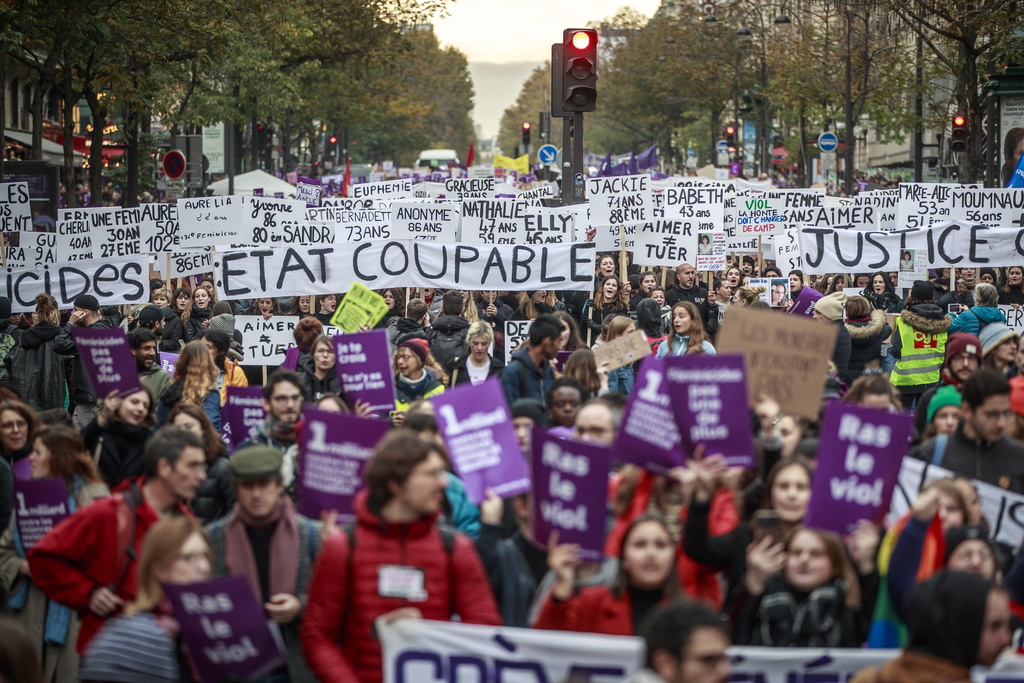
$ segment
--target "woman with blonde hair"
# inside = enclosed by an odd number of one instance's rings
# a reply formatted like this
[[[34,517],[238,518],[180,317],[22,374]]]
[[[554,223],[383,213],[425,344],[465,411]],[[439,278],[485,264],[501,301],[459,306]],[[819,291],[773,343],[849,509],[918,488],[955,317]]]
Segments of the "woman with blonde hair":
[[[220,373],[215,364],[213,356],[203,341],[197,340],[185,345],[176,363],[172,382],[157,401],[157,428],[166,422],[170,412],[178,403],[182,402],[202,407],[218,433],[221,428],[221,413],[220,394],[217,384]]]
[[[538,315],[554,313],[554,292],[550,290],[537,290],[533,291],[528,291],[520,294],[520,306],[513,315],[512,319],[517,321],[534,320]]]
[[[9,355],[12,380],[14,387],[27,405],[38,411],[65,407],[66,379],[65,356],[59,355],[74,352],[74,344],[69,334],[60,324],[60,313],[54,298],[48,294],[42,293],[35,297],[36,311],[34,325],[22,333],[21,341]]]
[[[749,306],[754,303],[761,300],[761,295],[767,290],[762,286],[753,287],[749,286],[740,286],[734,293],[733,298],[733,302],[741,306]]]
[[[480,384],[490,378],[499,376],[505,366],[489,353],[489,347],[494,341],[494,333],[488,322],[479,320],[472,323],[467,333],[467,341],[469,348],[469,353],[457,366],[453,368],[449,386],[467,383],[474,385]]]
[[[83,681],[130,681],[141,683],[192,681],[192,673],[187,665],[188,657],[178,637],[179,625],[167,608],[163,585],[186,585],[208,580],[211,574],[211,559],[210,548],[200,526],[191,518],[177,517],[160,521],[146,534],[139,561],[137,577],[138,588],[136,601],[127,607],[123,616],[107,622],[104,628],[93,640],[83,656],[80,674]]]

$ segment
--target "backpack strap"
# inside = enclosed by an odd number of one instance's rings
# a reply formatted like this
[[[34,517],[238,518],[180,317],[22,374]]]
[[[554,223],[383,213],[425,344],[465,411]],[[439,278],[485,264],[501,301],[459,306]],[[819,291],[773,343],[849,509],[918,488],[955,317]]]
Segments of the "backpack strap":
[[[137,560],[137,554],[134,547],[134,541],[137,529],[138,515],[138,509],[143,501],[143,497],[136,483],[132,482],[129,489],[124,494],[117,510],[118,518],[117,526],[118,538],[118,556],[121,557],[122,564],[117,582],[108,588],[116,594],[118,589],[123,583],[131,566],[132,562]]]
[[[930,464],[934,466],[941,466],[945,450],[948,443],[948,434],[938,434],[934,439],[932,456]]]

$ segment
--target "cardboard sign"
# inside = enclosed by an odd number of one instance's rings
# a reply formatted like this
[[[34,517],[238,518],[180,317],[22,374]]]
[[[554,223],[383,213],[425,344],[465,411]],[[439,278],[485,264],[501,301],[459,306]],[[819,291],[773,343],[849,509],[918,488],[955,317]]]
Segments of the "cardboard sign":
[[[340,523],[346,523],[355,519],[352,505],[356,492],[363,487],[363,470],[378,442],[389,432],[389,423],[383,420],[368,419],[305,407],[303,411],[298,506],[299,513],[313,519],[319,519],[322,511],[338,510]]]
[[[612,458],[634,464],[661,475],[675,467],[684,465],[685,457],[682,441],[673,413],[671,397],[668,392],[665,361],[654,356],[648,356],[641,363],[636,379],[633,392],[629,395],[620,430],[612,449]]]
[[[14,511],[15,519],[22,545],[27,552],[58,523],[70,514],[67,486],[62,478],[25,481],[16,478],[13,485],[15,501]]]
[[[478,385],[465,384],[432,398],[439,427],[449,450],[454,467],[466,486],[467,493],[474,504],[479,504],[486,499],[485,490],[492,489],[497,496],[508,497],[530,490],[530,480],[512,424],[512,417],[499,381],[493,378]]]
[[[637,362],[653,353],[642,330],[635,331],[594,348],[595,363],[599,366],[605,361],[610,362],[609,371]]]
[[[256,365],[279,366],[284,362],[287,349],[295,345],[294,330],[300,319],[294,316],[278,315],[266,319],[261,315],[240,315],[235,317],[235,327],[242,333],[245,344],[243,365]],[[331,326],[324,326],[324,334],[331,335],[338,333],[337,329]]]
[[[459,207],[456,203],[427,203],[411,201],[396,201],[391,206],[391,237],[397,239],[410,239],[452,243],[458,241],[460,220]]]
[[[331,319],[331,324],[345,333],[351,333],[358,332],[361,327],[373,328],[390,310],[383,296],[356,282],[346,294],[342,304],[337,307]]]
[[[93,258],[93,252],[90,225],[88,218],[88,209],[61,209],[58,214],[57,228],[58,242],[58,261],[65,262],[88,260]]]
[[[894,414],[887,411],[861,407],[839,401],[830,401],[826,409],[822,427],[811,497],[804,521],[805,526],[832,531],[844,535],[852,531],[861,518],[879,525],[888,511],[892,494],[900,469],[901,457],[906,453],[913,427],[913,417],[908,414]]]
[[[197,249],[210,246],[224,246],[244,242],[243,231],[243,209],[241,196],[220,196],[199,198],[179,199],[177,203],[179,224],[178,249]]]
[[[613,177],[589,178],[586,182],[586,193],[590,206],[590,224],[594,226],[617,226],[643,224],[653,219],[651,211],[654,204],[649,175],[628,175]]]
[[[784,412],[817,419],[828,367],[836,341],[836,331],[832,325],[798,316],[785,316],[769,311],[731,307],[716,339],[716,347],[719,353],[737,353],[744,354],[749,404],[753,406],[759,395],[763,394],[776,400]]]
[[[111,392],[116,390],[119,396],[126,396],[141,390],[141,385],[134,357],[131,352],[125,331],[121,328],[90,328],[74,326],[72,330],[72,336],[95,395],[99,398],[104,398]]]
[[[336,357],[336,370],[343,395],[353,405],[358,400],[368,403],[375,413],[386,413],[395,410],[396,399],[393,375],[386,330],[372,330],[366,332],[338,335],[334,337]]]
[[[214,681],[229,679],[251,680],[264,676],[285,663],[283,642],[276,626],[266,617],[246,576],[238,575],[222,579],[181,585],[163,584],[163,588],[181,628],[181,635],[187,647],[190,659],[197,669],[201,680]]]
[[[580,559],[589,562],[602,562],[607,513],[606,494],[610,458],[609,449],[603,446],[558,438],[539,428],[533,427],[531,471],[533,481],[532,500],[532,524],[533,538],[544,545],[553,532],[558,532],[558,542],[580,545]]]
[[[533,320],[519,321],[512,321],[510,320],[505,322],[504,339],[504,345],[505,359],[507,364],[511,359],[511,354],[521,346],[524,342],[528,342],[529,336],[529,331],[532,325]]]
[[[0,232],[32,231],[32,216],[28,183],[19,182],[17,183],[0,183]]]

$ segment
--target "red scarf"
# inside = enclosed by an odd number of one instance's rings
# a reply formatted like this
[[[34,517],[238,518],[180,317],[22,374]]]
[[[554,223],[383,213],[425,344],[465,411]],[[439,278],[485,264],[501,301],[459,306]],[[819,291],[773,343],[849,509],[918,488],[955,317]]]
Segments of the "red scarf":
[[[269,573],[269,596],[283,593],[295,596],[300,552],[300,539],[297,521],[297,513],[291,500],[287,495],[282,494],[278,504],[270,515],[262,519],[253,519],[237,502],[234,508],[234,515],[225,532],[226,550],[225,560],[230,575],[246,575],[258,601],[262,594],[255,557],[245,527],[260,528],[277,522],[270,544]]]

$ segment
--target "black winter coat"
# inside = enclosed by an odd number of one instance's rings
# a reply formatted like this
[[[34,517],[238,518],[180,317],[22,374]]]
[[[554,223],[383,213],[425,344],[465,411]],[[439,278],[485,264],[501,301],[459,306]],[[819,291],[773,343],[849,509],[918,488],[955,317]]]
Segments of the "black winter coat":
[[[198,339],[200,333],[204,330],[203,323],[207,321],[210,317],[211,310],[209,308],[205,309],[200,309],[193,305],[189,319],[184,324],[183,338],[186,343]]]
[[[9,356],[13,381],[21,397],[29,406],[38,411],[64,407],[68,359],[66,355],[57,355],[58,346],[65,351],[73,349],[74,345],[67,331],[57,326],[41,323],[30,328],[21,335],[21,341],[12,351]]]
[[[66,342],[63,337],[56,337],[54,350],[59,354],[74,355],[71,373],[72,395],[71,406],[82,404],[93,404],[98,403],[99,397],[95,396],[83,362],[75,347],[71,333],[74,324],[69,323],[66,328],[67,335]],[[101,319],[89,327],[94,328],[111,328],[107,319]],[[67,342],[70,342],[70,346],[66,346]]]
[[[322,380],[315,375],[315,368],[313,364],[309,363],[304,367],[299,369],[302,374],[304,382],[302,390],[304,401],[314,402],[320,399],[324,394],[331,393],[341,395],[341,389],[336,369],[331,369]]]
[[[107,486],[113,491],[124,480],[144,474],[144,445],[151,432],[147,427],[134,426],[116,420],[103,427],[99,425],[98,418],[94,418],[82,431],[87,451],[95,458],[99,448],[98,470]]]
[[[200,486],[191,504],[191,509],[199,521],[205,525],[226,515],[234,507],[235,497],[229,467],[229,459],[223,455],[207,468],[207,478]]]
[[[882,341],[892,333],[892,329],[887,322],[885,311],[881,309],[877,309],[872,312],[869,320],[865,322],[846,322],[845,326],[851,340],[851,348],[846,375],[841,377],[845,383],[850,384],[862,374],[865,366],[873,361],[880,361]]]
[[[449,386],[455,386],[465,384],[470,382],[470,377],[468,372],[467,365],[469,358],[467,357],[451,371]],[[490,365],[488,369],[487,379],[500,376],[504,368],[504,364],[499,360],[493,357],[489,357]]]
[[[184,327],[180,317],[176,316],[165,319],[162,335],[159,344],[159,350],[172,353],[180,353],[181,347],[184,340]]]

